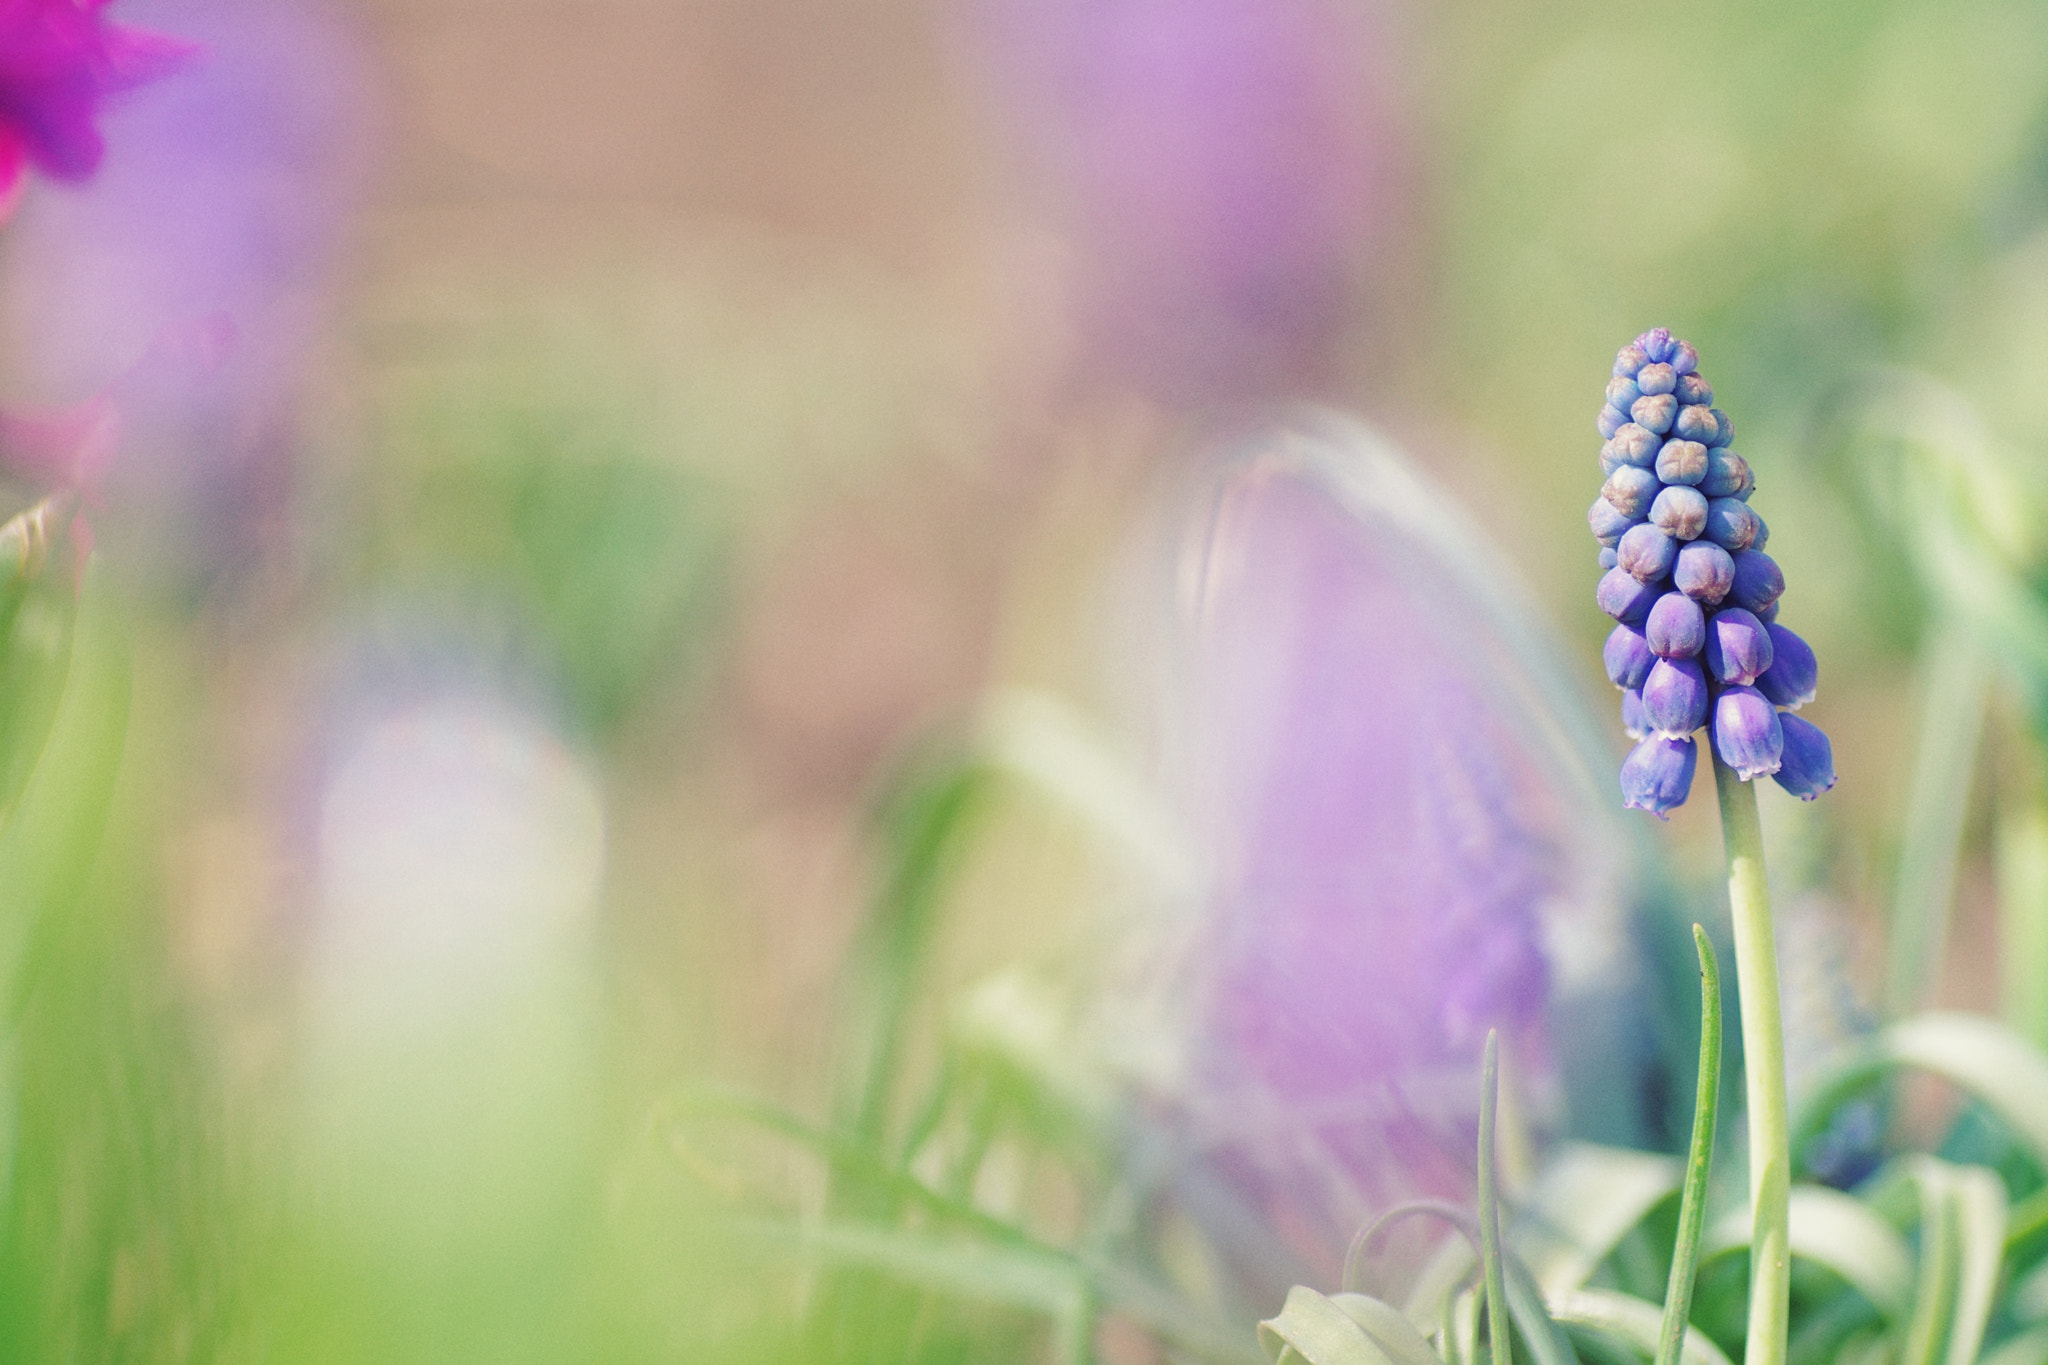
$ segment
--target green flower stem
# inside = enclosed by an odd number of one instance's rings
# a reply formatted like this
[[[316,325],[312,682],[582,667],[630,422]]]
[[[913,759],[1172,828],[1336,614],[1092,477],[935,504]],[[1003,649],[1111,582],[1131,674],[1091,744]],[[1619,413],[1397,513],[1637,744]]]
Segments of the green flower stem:
[[[1780,990],[1760,826],[1753,784],[1742,782],[1716,754],[1714,762],[1727,858],[1745,1069],[1752,1216],[1750,1301],[1744,1365],[1783,1365],[1787,1355],[1789,1306],[1789,1124]]]
[[[1715,952],[1701,925],[1693,924],[1701,977],[1701,1038],[1693,1131],[1655,1365],[1679,1365],[1687,1333],[1705,1212],[1706,1194],[1717,1122],[1723,1026],[1719,967]]]
[[[1496,1163],[1496,1122],[1498,1098],[1498,1032],[1490,1030],[1485,1042],[1479,1123],[1478,1198],[1480,1209],[1483,1270],[1490,1365],[1512,1365],[1512,1330],[1508,1321],[1502,1259]]]

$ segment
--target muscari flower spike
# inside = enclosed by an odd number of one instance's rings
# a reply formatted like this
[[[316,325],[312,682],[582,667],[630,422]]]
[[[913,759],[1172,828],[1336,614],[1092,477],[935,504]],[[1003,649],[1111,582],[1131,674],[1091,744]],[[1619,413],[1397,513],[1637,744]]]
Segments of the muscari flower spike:
[[[1707,726],[1716,755],[1743,781],[1770,774],[1785,790],[1808,801],[1835,785],[1831,748],[1820,728],[1790,713],[1814,698],[1817,666],[1811,647],[1777,620],[1784,575],[1764,550],[1769,529],[1750,503],[1756,480],[1747,461],[1732,449],[1733,423],[1714,403],[1693,347],[1658,327],[1619,351],[1597,423],[1603,486],[1588,515],[1604,572],[1595,600],[1618,623],[1605,648],[1608,676],[1624,692],[1624,726],[1637,744],[1619,771],[1625,805],[1663,817],[1688,797],[1698,757],[1693,732]]]

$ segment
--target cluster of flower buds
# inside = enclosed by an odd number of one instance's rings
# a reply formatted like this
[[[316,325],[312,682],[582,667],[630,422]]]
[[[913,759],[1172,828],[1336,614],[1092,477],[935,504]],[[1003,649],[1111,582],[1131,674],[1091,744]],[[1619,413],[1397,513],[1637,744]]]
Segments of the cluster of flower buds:
[[[1748,503],[1755,484],[1750,466],[1732,447],[1733,427],[1698,370],[1695,349],[1659,327],[1619,351],[1598,422],[1604,488],[1589,512],[1589,524],[1601,547],[1597,604],[1617,622],[1604,650],[1608,676],[1622,690],[1623,727],[1638,743],[1619,771],[1625,804],[1662,816],[1687,799],[1697,763],[1694,732],[1707,725],[1718,757],[1744,781],[1767,773],[1792,794],[1810,800],[1835,784],[1830,744],[1819,728],[1791,713],[1815,696],[1817,664],[1810,646],[1776,621],[1785,581],[1777,564],[1764,552],[1769,530]]]

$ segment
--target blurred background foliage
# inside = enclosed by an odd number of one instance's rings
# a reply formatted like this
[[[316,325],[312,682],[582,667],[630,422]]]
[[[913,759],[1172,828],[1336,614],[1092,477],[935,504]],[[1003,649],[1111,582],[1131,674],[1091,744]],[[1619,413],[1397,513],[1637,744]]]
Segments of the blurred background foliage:
[[[2048,409],[2030,399],[2048,365],[2048,24],[2036,6],[1987,0],[1690,7],[1345,0],[119,0],[121,17],[205,43],[205,62],[115,108],[106,171],[88,188],[37,187],[0,239],[0,392],[11,407],[114,397],[124,422],[84,586],[25,606],[4,665],[9,1137],[0,1334],[18,1360],[1256,1360],[1252,1327],[1294,1280],[1330,1283],[1353,1217],[1403,1191],[1466,1197],[1475,1033],[1388,1062],[1399,1113],[1335,1138],[1348,1075],[1307,1097],[1233,1052],[1203,1012],[1250,934],[1213,866],[1234,773],[1313,774],[1316,740],[1227,705],[1241,679],[1181,636],[1190,562],[1250,552],[1204,519],[1272,443],[1270,414],[1300,399],[1358,414],[1397,441],[1314,422],[1292,477],[1320,490],[1418,607],[1377,650],[1335,655],[1335,708],[1431,677],[1500,724],[1476,819],[1538,868],[1515,904],[1546,953],[1549,986],[1510,1039],[1511,1187],[1565,1136],[1677,1150],[1690,1115],[1694,917],[1725,927],[1710,801],[1653,830],[1618,820],[1604,774],[1617,755],[1582,510],[1596,488],[1594,413],[1613,349],[1652,324],[1693,340],[1756,470],[1794,625],[1815,643],[1841,787],[1813,808],[1765,796],[1786,948],[1795,1084],[1876,1022],[1930,1002],[1996,1014],[2048,1045]],[[1300,960],[1373,958],[1368,895],[1305,928]],[[1938,1140],[1953,1105],[1909,1087],[1875,1124],[1899,1142]],[[1517,976],[1501,965],[1475,1008],[1506,1010]]]

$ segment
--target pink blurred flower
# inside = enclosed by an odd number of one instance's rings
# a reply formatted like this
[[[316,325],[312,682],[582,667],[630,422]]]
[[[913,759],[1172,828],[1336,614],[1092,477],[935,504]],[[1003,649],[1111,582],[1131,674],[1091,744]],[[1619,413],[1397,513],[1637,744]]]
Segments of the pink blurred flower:
[[[121,437],[102,478],[101,530],[139,577],[192,588],[229,566],[249,565],[286,530],[305,421],[309,364],[327,330],[335,296],[337,254],[370,162],[375,130],[373,83],[363,41],[339,0],[179,0],[176,29],[202,46],[204,63],[107,111],[102,123],[113,149],[87,193],[36,194],[7,229],[6,289],[0,291],[0,330],[11,358],[3,401],[62,407],[105,389],[121,413]],[[20,469],[0,451],[0,472]]]
[[[109,0],[0,0],[0,220],[9,214],[18,199],[30,164],[56,179],[79,181],[96,171],[105,149],[95,121],[104,97],[168,74],[196,51],[188,44],[146,31],[107,22],[101,14]]]
[[[112,383],[82,402],[52,407],[22,406],[0,407],[0,476],[19,481],[39,493],[60,494],[68,511],[64,522],[79,573],[96,540],[88,512],[104,509],[107,476],[126,435],[128,410],[165,387],[188,388],[219,368],[238,346],[232,322],[219,315],[161,333],[144,358]]]

